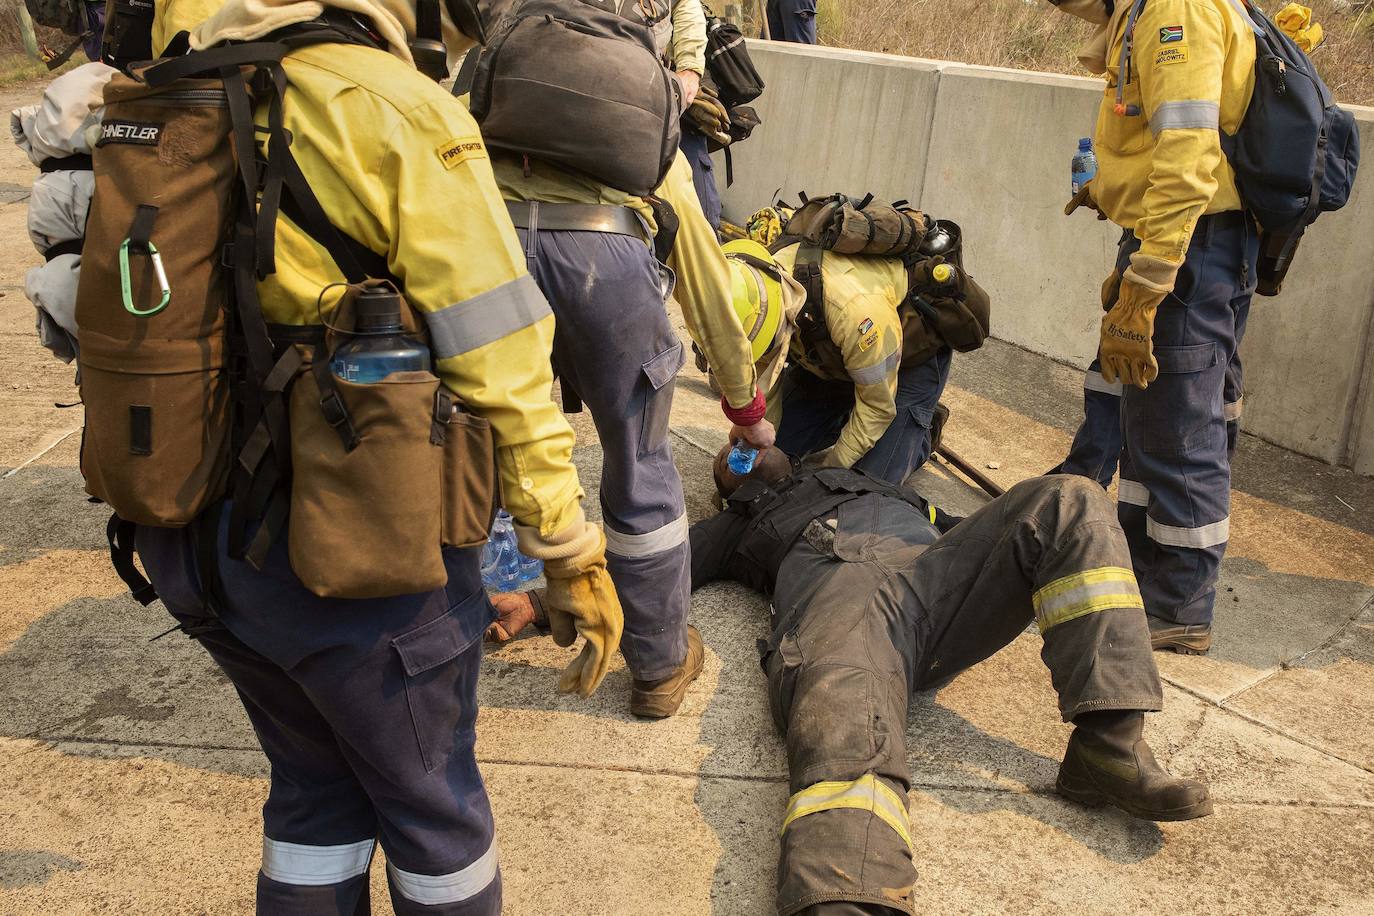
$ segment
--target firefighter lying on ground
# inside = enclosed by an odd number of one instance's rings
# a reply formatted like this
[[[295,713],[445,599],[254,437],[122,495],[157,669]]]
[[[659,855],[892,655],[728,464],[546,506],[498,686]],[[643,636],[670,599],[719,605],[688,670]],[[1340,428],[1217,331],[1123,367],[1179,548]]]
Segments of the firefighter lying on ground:
[[[1113,504],[1099,486],[1079,476],[1061,475],[1031,478],[940,535],[932,507],[911,491],[844,468],[791,473],[790,462],[776,449],[764,450],[748,479],[729,473],[723,448],[714,473],[728,508],[691,528],[693,589],[726,578],[771,595],[774,618],[763,657],[775,719],[786,740],[792,794],[784,816],[777,902],[782,914],[909,914],[915,850],[907,808],[911,782],[904,743],[911,692],[938,687],[1015,640],[1033,619],[1043,637],[1042,655],[1058,695],[1061,716],[1075,726],[1056,782],[1061,795],[1089,806],[1112,804],[1141,819],[1184,820],[1208,815],[1213,805],[1205,784],[1172,776],[1158,764],[1142,735],[1144,712],[1160,710],[1163,701],[1142,603]],[[529,616],[530,604],[517,596],[499,596],[505,627],[517,629],[510,612]]]

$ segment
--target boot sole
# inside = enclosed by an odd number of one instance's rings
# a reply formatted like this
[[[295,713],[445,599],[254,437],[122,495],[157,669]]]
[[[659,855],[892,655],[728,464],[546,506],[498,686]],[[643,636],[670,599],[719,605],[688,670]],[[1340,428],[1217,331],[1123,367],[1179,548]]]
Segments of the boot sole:
[[[1089,808],[1101,808],[1109,805],[1117,808],[1134,817],[1144,820],[1163,822],[1184,821],[1211,815],[1215,809],[1210,795],[1196,803],[1181,808],[1164,811],[1148,811],[1113,798],[1091,785],[1070,785],[1061,774],[1056,783],[1056,791],[1066,799]]]
[[[699,677],[704,669],[704,651],[698,664],[689,676],[683,679],[678,687],[670,694],[643,698],[638,700],[632,697],[630,711],[635,717],[649,719],[664,719],[672,716],[678,711],[688,689]]]
[[[1152,650],[1157,651],[1172,651],[1181,655],[1205,655],[1209,652],[1212,640],[1209,634],[1201,637],[1185,637],[1171,638],[1152,643]]]

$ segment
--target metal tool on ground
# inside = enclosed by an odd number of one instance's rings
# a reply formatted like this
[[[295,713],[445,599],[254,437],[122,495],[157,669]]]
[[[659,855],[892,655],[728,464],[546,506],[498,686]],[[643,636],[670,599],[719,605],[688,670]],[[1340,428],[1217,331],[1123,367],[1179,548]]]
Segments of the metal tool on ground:
[[[934,449],[934,454],[939,456],[966,476],[992,497],[997,498],[1007,491],[942,443]]]

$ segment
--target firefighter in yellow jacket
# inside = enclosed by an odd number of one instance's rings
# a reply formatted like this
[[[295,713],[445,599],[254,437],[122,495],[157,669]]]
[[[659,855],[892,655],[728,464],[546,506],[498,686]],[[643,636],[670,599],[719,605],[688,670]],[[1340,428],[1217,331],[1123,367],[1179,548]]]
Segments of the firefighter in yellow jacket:
[[[582,513],[583,494],[571,458],[574,434],[550,397],[554,315],[528,272],[476,124],[442,87],[416,71],[410,48],[416,33],[416,0],[228,0],[198,27],[207,4],[184,0],[159,10],[158,42],[189,26],[192,49],[257,39],[298,23],[342,24],[354,40],[299,48],[285,58],[284,120],[294,157],[332,226],[376,255],[426,323],[437,376],[493,428],[504,504],[521,526],[523,550],[544,559],[550,586],[546,602],[556,634],[565,645],[583,635],[584,649],[562,676],[559,688],[588,696],[600,682],[618,645],[623,615],[606,567],[604,536]],[[282,536],[260,571],[219,551],[216,567],[224,595],[218,621],[197,636],[234,683],[272,767],[257,893],[259,913],[350,914],[368,911],[368,873],[378,840],[385,850],[392,905],[401,914],[495,914],[501,911],[501,880],[491,811],[475,760],[476,685],[483,632],[495,615],[481,587],[477,548],[444,551],[449,584],[435,592],[365,600],[325,599],[306,590],[288,565]],[[274,326],[317,325],[322,291],[344,279],[325,248],[285,214],[275,224],[275,271],[258,285],[264,318]],[[151,578],[173,615],[192,620],[205,601],[194,558],[181,529],[138,529],[138,547]],[[473,21],[471,6],[444,0],[442,33],[451,53],[473,43],[453,23]]]
[[[1238,352],[1256,282],[1258,232],[1244,209],[1220,139],[1237,131],[1253,93],[1255,56],[1254,26],[1239,0],[1049,0],[1059,8],[1099,24],[1099,32],[1081,59],[1107,79],[1095,133],[1099,172],[1066,208],[1091,207],[1124,229],[1116,269],[1106,286],[1099,358],[1104,385],[1123,384],[1119,514],[1130,544],[1156,647],[1197,654],[1210,648],[1215,583],[1229,535],[1230,464],[1227,423],[1239,409]],[[1226,396],[1228,368],[1233,379],[1230,410]]]
[[[734,276],[737,313],[749,334],[762,364],[790,360],[768,392],[769,418],[776,426],[776,446],[795,461],[827,448],[825,466],[854,468],[899,485],[928,459],[932,446],[932,423],[953,360],[949,346],[939,346],[933,354],[904,353],[904,335],[899,309],[908,292],[908,272],[900,259],[850,256],[825,251],[822,266],[824,332],[811,339],[796,327],[807,294],[792,276],[801,246],[791,245],[773,254],[753,240],[736,240],[725,245]],[[760,373],[771,380],[773,370]]]

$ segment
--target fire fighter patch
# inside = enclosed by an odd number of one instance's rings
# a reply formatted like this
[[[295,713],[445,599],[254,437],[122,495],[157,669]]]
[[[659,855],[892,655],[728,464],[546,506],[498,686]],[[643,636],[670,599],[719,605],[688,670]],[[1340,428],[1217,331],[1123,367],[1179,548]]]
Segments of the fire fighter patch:
[[[1188,61],[1188,49],[1185,44],[1173,47],[1161,48],[1155,53],[1154,64],[1156,68],[1164,65],[1184,63]]]
[[[437,153],[445,168],[451,170],[463,162],[476,158],[485,158],[487,154],[482,142],[476,139],[464,139],[460,140],[452,140],[438,148]]]
[[[112,143],[157,146],[161,138],[164,125],[160,123],[110,119],[106,119],[101,126],[101,135],[95,146],[100,147]]]
[[[1182,42],[1184,38],[1184,29],[1182,25],[1171,26],[1160,28],[1160,44]]]

